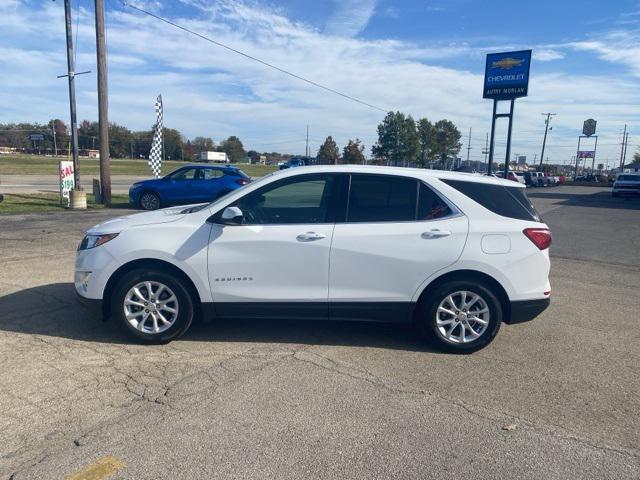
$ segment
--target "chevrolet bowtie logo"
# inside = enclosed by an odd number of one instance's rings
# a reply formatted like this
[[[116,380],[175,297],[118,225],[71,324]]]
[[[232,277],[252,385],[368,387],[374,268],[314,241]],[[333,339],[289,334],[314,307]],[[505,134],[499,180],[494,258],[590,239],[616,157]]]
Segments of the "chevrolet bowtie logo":
[[[524,59],[517,59],[509,57],[500,60],[492,62],[492,68],[499,68],[509,70],[517,66],[520,66],[524,61]]]

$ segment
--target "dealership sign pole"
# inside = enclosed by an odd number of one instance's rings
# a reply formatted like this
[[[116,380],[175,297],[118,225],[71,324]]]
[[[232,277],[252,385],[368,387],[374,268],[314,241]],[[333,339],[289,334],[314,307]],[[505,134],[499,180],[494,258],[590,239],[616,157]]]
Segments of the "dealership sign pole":
[[[504,173],[506,179],[509,167],[514,106],[516,98],[527,96],[530,70],[531,50],[487,54],[484,81],[483,98],[493,99],[493,110],[487,175],[491,175],[494,152],[495,126],[496,119],[505,117],[509,119]],[[509,113],[497,113],[497,102],[510,100],[510,108]]]
[[[579,135],[578,142],[575,171],[574,178],[578,176],[578,170],[580,159],[585,159],[584,165],[586,166],[586,159],[591,158],[592,160],[592,175],[595,163],[595,159],[597,144],[597,135],[595,135],[596,129],[597,121],[593,119],[588,119],[584,121],[583,126],[582,135]],[[581,138],[589,138],[594,136],[595,140],[594,150],[580,150]]]

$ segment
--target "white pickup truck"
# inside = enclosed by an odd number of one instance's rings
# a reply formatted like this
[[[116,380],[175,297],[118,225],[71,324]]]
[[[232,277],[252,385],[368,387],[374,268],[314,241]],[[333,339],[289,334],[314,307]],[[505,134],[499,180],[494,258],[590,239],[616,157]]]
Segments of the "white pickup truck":
[[[624,195],[640,195],[640,173],[621,173],[617,175],[613,185],[612,196],[616,197]]]

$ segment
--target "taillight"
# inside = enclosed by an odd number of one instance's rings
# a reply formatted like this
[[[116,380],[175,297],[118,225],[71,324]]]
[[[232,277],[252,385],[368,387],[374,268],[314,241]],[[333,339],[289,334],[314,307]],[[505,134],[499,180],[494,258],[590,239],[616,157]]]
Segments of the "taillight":
[[[249,180],[240,178],[240,179],[235,180],[235,183],[241,186],[245,185],[251,182]]]
[[[527,228],[523,230],[523,234],[537,246],[541,250],[549,248],[552,242],[552,238],[550,230],[545,228]]]

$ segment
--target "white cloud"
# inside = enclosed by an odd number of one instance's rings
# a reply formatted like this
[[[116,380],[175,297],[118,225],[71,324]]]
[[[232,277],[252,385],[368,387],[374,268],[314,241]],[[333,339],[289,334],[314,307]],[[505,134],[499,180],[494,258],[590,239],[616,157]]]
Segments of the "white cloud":
[[[336,0],[336,9],[326,23],[325,32],[331,35],[345,36],[349,37],[354,36],[361,32],[368,24],[375,11],[376,4],[376,0]]]
[[[538,48],[539,49],[534,49],[533,54],[534,61],[547,62],[562,59],[566,56],[564,53],[557,50],[552,49]]]
[[[621,64],[630,68],[636,76],[640,76],[640,33],[633,31],[620,30],[601,35],[595,39],[570,43],[569,46],[577,50],[594,52],[603,60],[612,63]]]

